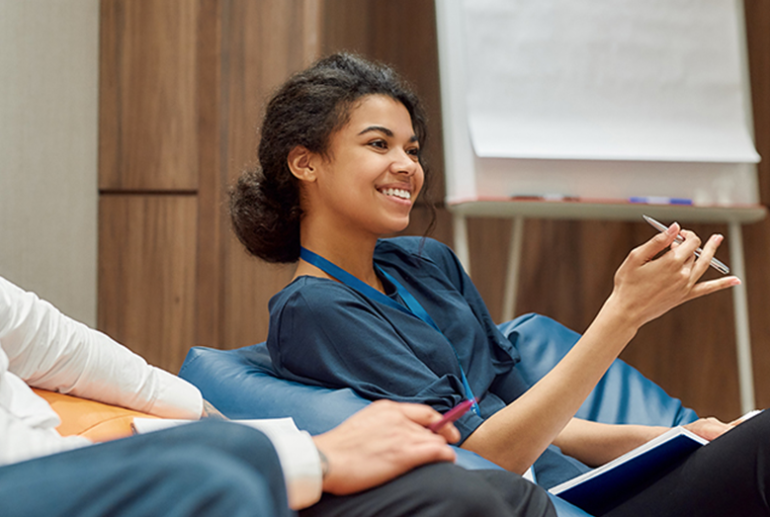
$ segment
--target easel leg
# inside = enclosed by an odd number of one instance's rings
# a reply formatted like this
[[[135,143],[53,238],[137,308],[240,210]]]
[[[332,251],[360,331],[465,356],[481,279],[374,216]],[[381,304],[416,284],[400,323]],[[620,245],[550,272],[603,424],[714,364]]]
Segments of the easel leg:
[[[729,236],[732,273],[743,281],[741,285],[732,287],[735,321],[738,372],[741,405],[741,409],[744,414],[756,408],[755,399],[748,313],[748,308],[742,236],[742,231],[740,223],[733,222],[729,224]]]
[[[524,226],[524,217],[518,216],[513,218],[513,220],[507,265],[507,271],[505,285],[505,289],[503,296],[502,321],[505,322],[513,319],[515,310],[519,278]]]
[[[455,253],[463,266],[467,274],[471,276],[469,247],[468,238],[467,224],[465,216],[457,214],[453,214],[453,226],[454,248]]]

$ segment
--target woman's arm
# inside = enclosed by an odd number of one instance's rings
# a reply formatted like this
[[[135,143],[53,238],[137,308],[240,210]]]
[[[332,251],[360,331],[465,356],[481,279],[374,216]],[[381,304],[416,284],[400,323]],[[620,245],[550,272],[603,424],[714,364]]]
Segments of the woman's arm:
[[[668,427],[637,425],[618,425],[598,423],[576,418],[572,418],[553,442],[558,447],[566,454],[592,467],[596,467],[613,460],[655,438],[669,429]]]
[[[701,258],[696,261],[693,252],[701,243],[693,232],[681,231],[686,240],[680,245],[672,244],[680,228],[675,223],[667,232],[659,234],[646,243],[632,251],[616,273],[614,289],[597,316],[581,338],[559,364],[521,397],[485,421],[462,445],[510,470],[521,473],[528,468],[549,444],[554,442],[601,377],[642,325],[686,301],[738,284],[738,278],[727,277],[705,282],[698,282],[722,240],[722,236],[713,236],[706,244]],[[655,258],[670,245],[671,250]],[[570,429],[568,435],[581,429]]]
[[[655,438],[669,429],[668,427],[639,425],[616,425],[593,422],[573,417],[553,442],[558,447],[566,454],[592,467],[596,467],[613,460]],[[701,419],[683,426],[694,433],[710,441],[734,427],[734,423],[724,423],[714,418],[710,417]]]

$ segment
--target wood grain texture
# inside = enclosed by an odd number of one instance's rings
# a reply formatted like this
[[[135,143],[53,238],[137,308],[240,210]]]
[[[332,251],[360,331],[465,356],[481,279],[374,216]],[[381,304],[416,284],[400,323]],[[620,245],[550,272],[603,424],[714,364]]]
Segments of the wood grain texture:
[[[301,30],[309,24],[321,23],[318,8],[305,0],[276,0],[256,2],[243,0],[233,0],[224,3],[222,13],[222,97],[220,107],[223,117],[220,141],[223,158],[220,169],[228,184],[232,184],[244,169],[255,166],[258,130],[264,103],[271,92],[291,74],[304,68],[319,52],[317,31]],[[222,300],[222,317],[218,342],[210,344],[223,348],[234,348],[259,342],[266,338],[268,327],[268,300],[287,284],[293,273],[293,266],[277,266],[266,264],[248,255],[229,229],[221,242],[224,247],[223,269],[224,289]]]
[[[351,51],[369,57],[373,51],[373,41],[372,34],[374,29],[372,20],[373,4],[372,0],[325,0],[325,6],[322,18],[322,32],[320,40],[320,51],[323,56],[340,51]]]
[[[770,335],[770,318],[767,311],[770,305],[770,242],[770,219],[744,228],[744,241],[746,249],[747,287],[749,303],[757,405],[762,408],[770,407]],[[770,204],[770,3],[760,0],[744,0],[746,18],[749,66],[751,82],[754,131],[756,147],[763,160],[758,164],[761,202],[766,205]]]
[[[122,195],[103,195],[100,200],[99,257],[99,328],[147,359],[150,363],[173,372],[177,372],[193,340],[195,297],[195,264],[197,201],[194,196]]]
[[[197,44],[195,49],[197,61],[197,150],[200,175],[198,181],[198,215],[196,244],[195,305],[195,328],[193,344],[216,344],[220,339],[223,309],[222,299],[225,291],[223,243],[227,230],[224,207],[227,176],[222,164],[226,157],[221,138],[223,122],[220,109],[222,93],[221,59],[222,53],[221,36],[222,6],[220,0],[201,0],[198,18]]]
[[[99,188],[103,190],[188,190],[197,188],[198,178],[196,87],[196,45],[198,0],[157,1],[153,0],[101,0]]]

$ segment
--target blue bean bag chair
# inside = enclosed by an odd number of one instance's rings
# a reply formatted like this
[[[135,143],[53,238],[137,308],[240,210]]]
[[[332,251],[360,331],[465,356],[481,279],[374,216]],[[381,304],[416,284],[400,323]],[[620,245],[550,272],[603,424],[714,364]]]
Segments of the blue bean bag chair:
[[[349,389],[333,390],[301,384],[276,377],[265,344],[262,343],[234,350],[221,350],[195,346],[189,352],[178,375],[199,387],[204,397],[227,416],[235,419],[292,417],[299,428],[314,434],[326,432],[369,403]],[[693,410],[683,407],[680,401],[667,395],[662,389],[621,360],[616,360],[577,413],[577,417],[605,423],[674,426],[691,422],[698,418]],[[573,346],[579,335],[549,318],[534,314],[528,314],[498,326],[522,355],[517,367],[530,385],[546,374]],[[470,451],[458,448],[458,464],[466,468],[500,468]],[[591,516],[580,509],[556,497],[551,496],[560,517]]]

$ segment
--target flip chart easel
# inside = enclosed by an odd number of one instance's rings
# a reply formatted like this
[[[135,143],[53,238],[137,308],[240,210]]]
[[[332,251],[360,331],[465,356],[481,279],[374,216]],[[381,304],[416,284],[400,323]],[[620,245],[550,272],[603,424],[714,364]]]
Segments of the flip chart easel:
[[[731,269],[745,281],[741,225],[763,219],[767,210],[759,204],[755,162],[759,160],[752,141],[743,14],[740,0],[699,3],[694,18],[690,2],[675,0],[505,0],[436,0],[447,191],[446,204],[453,215],[455,250],[470,274],[466,217],[505,217],[513,220],[503,311],[504,320],[514,316],[524,222],[526,218],[642,221],[642,213],[663,221],[727,223]],[[755,408],[746,290],[743,285],[733,289],[741,407],[744,413]],[[691,199],[691,206],[635,204],[626,201],[635,196],[662,196]],[[535,198],[553,193],[580,201],[548,201]]]

